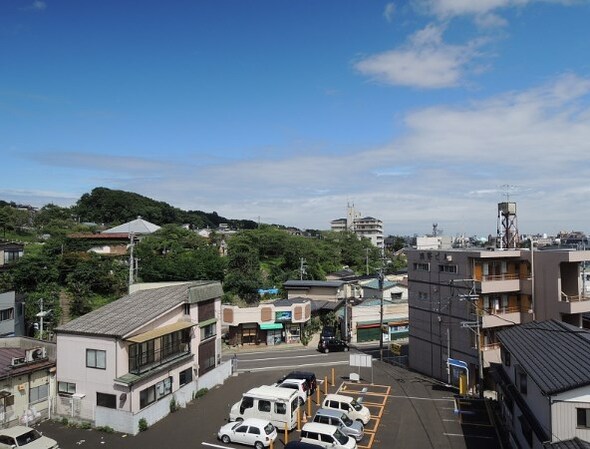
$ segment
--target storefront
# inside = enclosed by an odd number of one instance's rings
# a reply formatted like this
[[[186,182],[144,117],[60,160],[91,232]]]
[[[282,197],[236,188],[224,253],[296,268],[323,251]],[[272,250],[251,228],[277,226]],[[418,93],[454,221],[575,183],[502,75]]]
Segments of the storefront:
[[[266,345],[273,345],[280,344],[283,340],[283,323],[264,323],[260,325],[260,330],[266,333]]]

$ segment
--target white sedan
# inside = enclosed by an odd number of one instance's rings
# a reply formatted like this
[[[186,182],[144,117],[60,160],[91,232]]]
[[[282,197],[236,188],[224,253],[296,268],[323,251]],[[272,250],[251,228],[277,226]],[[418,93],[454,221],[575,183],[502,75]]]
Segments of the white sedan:
[[[253,446],[257,449],[262,449],[269,446],[271,441],[275,441],[277,437],[277,432],[273,424],[266,420],[255,418],[248,418],[242,421],[233,422],[223,425],[218,432],[218,438],[226,444],[232,442]]]

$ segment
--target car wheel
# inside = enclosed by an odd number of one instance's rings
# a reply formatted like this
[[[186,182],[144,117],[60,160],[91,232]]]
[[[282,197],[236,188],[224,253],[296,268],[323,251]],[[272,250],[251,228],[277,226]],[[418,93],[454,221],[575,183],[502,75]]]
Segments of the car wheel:
[[[223,435],[221,439],[223,443],[227,444],[231,442],[231,441],[228,435]]]
[[[325,348],[324,351],[324,353],[329,353],[329,349],[327,348]]]
[[[254,447],[257,449],[264,449],[264,444],[260,441],[256,441]]]

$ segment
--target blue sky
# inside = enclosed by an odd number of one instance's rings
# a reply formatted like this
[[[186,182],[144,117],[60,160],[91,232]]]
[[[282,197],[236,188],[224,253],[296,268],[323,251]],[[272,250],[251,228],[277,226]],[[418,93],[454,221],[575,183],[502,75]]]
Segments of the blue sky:
[[[561,230],[590,231],[590,0],[409,0],[405,1],[315,0],[190,0],[126,2],[116,1],[12,0],[0,2],[0,148],[2,175],[0,198],[40,206],[50,203],[69,206],[97,186],[135,192],[186,210],[217,211],[220,215],[307,228],[328,229],[330,220],[344,216],[348,202],[363,214],[382,218],[387,234],[429,233],[435,221],[446,234],[487,235],[496,233],[497,204],[508,196],[518,204],[518,225],[521,233],[555,233]]]

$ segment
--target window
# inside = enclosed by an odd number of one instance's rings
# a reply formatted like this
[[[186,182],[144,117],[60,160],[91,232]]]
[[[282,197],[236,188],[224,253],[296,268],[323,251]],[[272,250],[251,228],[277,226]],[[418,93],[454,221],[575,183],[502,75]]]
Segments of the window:
[[[278,414],[285,415],[286,413],[286,404],[284,403],[275,402],[275,413]]]
[[[450,273],[456,273],[458,272],[458,268],[457,265],[441,265],[443,264],[439,265],[439,272]]]
[[[63,395],[71,395],[76,393],[76,385],[75,383],[65,382],[60,382],[62,381],[58,382],[58,394]]]
[[[260,435],[260,429],[254,426],[250,426],[249,429],[248,433],[255,435]]]
[[[108,394],[96,392],[96,402],[97,406],[105,407],[107,408],[116,409],[116,395],[112,394]]]
[[[193,369],[189,368],[185,370],[184,370],[179,373],[179,385],[182,386],[189,383],[193,380],[192,374],[192,370]]]
[[[106,369],[106,351],[102,350],[86,349],[86,366],[91,368]]]
[[[577,416],[577,427],[580,428],[590,428],[590,409],[586,408],[576,408]]]
[[[190,315],[190,305],[191,304],[187,303],[183,305],[183,310],[185,315]]]
[[[526,395],[527,393],[527,375],[521,367],[517,367],[516,375],[517,381],[517,386],[521,394]]]
[[[160,399],[166,396],[172,392],[172,377],[169,377],[141,391],[140,392],[140,408],[143,408]]]
[[[10,320],[14,319],[14,308],[10,308],[6,309],[0,310],[0,321]]]
[[[258,406],[258,410],[264,412],[270,412],[271,410],[271,405],[270,401],[263,400],[259,400]]]
[[[205,326],[201,328],[201,340],[205,340],[215,336],[216,334],[216,323],[212,323],[210,324]]]
[[[414,271],[430,271],[430,264],[428,263],[414,263],[413,265]]]
[[[39,386],[30,388],[29,393],[29,403],[33,403],[44,400],[48,398],[49,385],[48,384],[44,384]]]

